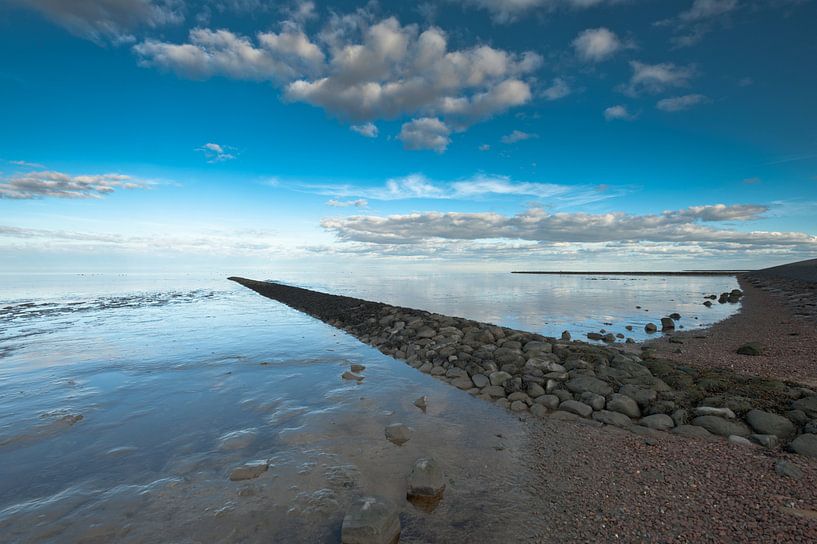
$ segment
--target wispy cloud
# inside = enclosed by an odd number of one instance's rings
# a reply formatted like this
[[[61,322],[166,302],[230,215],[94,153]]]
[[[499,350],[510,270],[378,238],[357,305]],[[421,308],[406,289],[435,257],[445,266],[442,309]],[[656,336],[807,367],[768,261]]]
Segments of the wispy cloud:
[[[109,41],[115,43],[125,43],[135,41],[133,31],[140,27],[154,28],[170,24],[177,24],[184,20],[185,4],[179,0],[16,0],[21,4],[37,11],[75,35],[101,44]]]
[[[707,96],[700,94],[688,94],[685,95],[662,99],[658,101],[656,105],[657,109],[668,112],[676,112],[686,110],[698,105],[709,103],[711,101]]]
[[[196,149],[196,151],[202,152],[209,163],[215,163],[228,161],[236,159],[237,156],[235,148],[215,143],[206,143],[201,147]]]
[[[376,138],[379,132],[377,127],[374,123],[368,122],[363,124],[353,125],[349,128],[353,131],[365,137],[370,138]]]
[[[0,199],[21,199],[57,198],[80,199],[101,198],[119,189],[136,189],[148,187],[151,183],[131,176],[118,173],[97,174],[89,175],[72,175],[55,171],[44,170],[40,171],[17,173],[5,178],[0,178]]]
[[[538,134],[529,133],[517,130],[515,130],[510,133],[501,137],[501,142],[505,144],[511,144],[526,140],[538,138]]]
[[[603,113],[604,117],[607,121],[618,120],[631,120],[635,119],[636,115],[631,113],[626,106],[622,105],[615,105],[609,107],[605,109]]]
[[[344,184],[303,184],[291,186],[297,190],[343,199],[359,198],[386,201],[417,199],[446,200],[478,200],[488,197],[506,196],[527,197],[546,199],[548,204],[562,206],[587,204],[617,197],[632,191],[631,187],[612,187],[605,185],[564,185],[548,183],[517,181],[505,176],[479,174],[467,179],[445,182],[434,181],[421,174],[413,174],[400,178],[389,179],[383,186],[364,186]]]
[[[623,44],[616,34],[607,28],[603,28],[588,29],[583,31],[573,40],[572,44],[578,56],[583,60],[589,62],[599,62],[608,59],[623,48]]]
[[[366,208],[368,205],[368,201],[364,199],[346,200],[331,199],[325,203],[332,207],[345,207]]]
[[[629,96],[637,96],[643,93],[658,93],[670,88],[684,87],[688,85],[690,80],[695,74],[694,68],[690,66],[679,66],[671,63],[648,64],[637,61],[631,61],[632,75],[629,82],[620,89]]]

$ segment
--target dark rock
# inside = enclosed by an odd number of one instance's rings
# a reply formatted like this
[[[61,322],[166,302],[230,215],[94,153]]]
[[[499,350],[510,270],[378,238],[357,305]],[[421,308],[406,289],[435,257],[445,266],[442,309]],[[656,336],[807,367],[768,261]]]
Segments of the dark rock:
[[[817,435],[811,434],[801,434],[790,443],[790,449],[796,453],[810,457],[817,457]]]
[[[795,401],[791,403],[792,410],[799,410],[805,413],[810,418],[817,418],[817,396],[808,396]]]
[[[742,345],[738,348],[736,352],[738,354],[749,356],[758,356],[762,355],[763,349],[761,345],[757,343],[753,342]]]
[[[703,438],[710,438],[713,436],[709,431],[702,427],[691,425],[679,425],[671,430],[671,433],[686,437]]]
[[[608,395],[612,393],[612,389],[607,383],[592,376],[577,376],[566,383],[565,385],[567,389],[574,393],[592,392],[593,393],[604,396]]]
[[[675,328],[675,324],[672,318],[666,317],[662,318],[661,317],[662,331],[674,330]]]
[[[744,424],[740,422],[728,420],[718,416],[711,415],[697,416],[692,422],[692,424],[701,427],[714,434],[727,437],[733,435],[746,437],[752,434],[750,429]]]
[[[639,424],[652,429],[666,431],[671,429],[675,426],[672,418],[665,414],[653,414],[640,419]]]
[[[444,475],[442,470],[438,463],[432,458],[423,458],[416,460],[407,478],[407,497],[438,497],[442,495],[446,486]]]
[[[559,411],[562,411],[574,414],[585,418],[590,417],[593,412],[593,408],[579,401],[571,400],[566,400],[559,405]]]
[[[802,471],[796,466],[790,462],[785,460],[780,460],[775,463],[775,472],[780,475],[786,477],[797,480],[801,478],[803,475]]]
[[[385,429],[385,435],[388,440],[399,446],[410,440],[411,433],[408,427],[401,423],[392,423],[394,424],[387,425]]]
[[[628,427],[633,424],[629,417],[622,413],[605,410],[601,410],[593,413],[592,418],[597,421],[610,425],[623,428]]]
[[[269,464],[265,461],[258,461],[256,462],[247,463],[232,470],[229,477],[230,481],[241,481],[258,478],[262,474],[268,470]]]
[[[775,435],[780,438],[786,438],[794,433],[795,428],[791,421],[782,416],[768,412],[754,409],[749,411],[746,415],[746,420],[755,432],[759,434]]]
[[[645,326],[645,331],[648,333],[653,333],[657,331],[657,326],[653,323],[647,323]]]
[[[611,396],[606,405],[607,410],[623,414],[629,418],[638,418],[641,414],[639,407],[636,401],[627,395],[615,393]]]

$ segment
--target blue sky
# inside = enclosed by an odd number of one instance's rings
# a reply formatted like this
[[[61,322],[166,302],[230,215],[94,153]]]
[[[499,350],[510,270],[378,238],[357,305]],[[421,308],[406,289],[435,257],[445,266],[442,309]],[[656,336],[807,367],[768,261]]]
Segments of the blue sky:
[[[211,267],[385,266],[574,269],[656,269],[755,267],[817,255],[817,2],[808,0],[442,0],[420,4],[400,2],[262,2],[258,0],[5,0],[0,9],[0,271],[176,269]]]

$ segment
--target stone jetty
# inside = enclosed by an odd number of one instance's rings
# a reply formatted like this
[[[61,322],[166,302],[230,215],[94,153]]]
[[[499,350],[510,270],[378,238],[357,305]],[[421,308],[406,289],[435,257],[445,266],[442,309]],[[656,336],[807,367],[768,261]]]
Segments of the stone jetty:
[[[473,395],[524,416],[581,419],[624,428],[643,434],[670,432],[684,436],[730,439],[736,443],[749,443],[759,447],[782,448],[817,458],[817,392],[801,385],[739,374],[728,370],[697,368],[657,358],[644,348],[639,356],[616,344],[596,345],[570,340],[567,334],[558,339],[475,321],[268,282],[232,277],[233,281],[338,328],[387,354]]]

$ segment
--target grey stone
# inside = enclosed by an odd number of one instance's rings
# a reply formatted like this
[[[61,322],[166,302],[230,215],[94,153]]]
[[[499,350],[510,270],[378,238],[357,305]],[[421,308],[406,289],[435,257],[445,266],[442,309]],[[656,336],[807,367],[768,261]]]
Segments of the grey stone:
[[[544,405],[538,404],[533,404],[530,408],[531,414],[537,417],[544,417],[548,413],[548,409]]]
[[[480,374],[474,374],[471,379],[476,387],[483,388],[487,386],[491,382],[486,375]]]
[[[779,440],[777,436],[770,434],[752,434],[749,438],[751,441],[768,449],[772,449],[776,448],[779,444]]]
[[[672,429],[675,425],[673,419],[669,416],[665,414],[654,414],[642,418],[639,422],[640,425],[653,429],[665,431]]]
[[[611,388],[607,383],[592,376],[577,376],[566,382],[567,389],[574,393],[592,392],[593,393],[604,396],[608,395],[613,392]]]
[[[534,401],[534,403],[543,406],[549,410],[553,410],[557,409],[561,401],[558,396],[554,395],[544,395],[537,397]]]
[[[355,363],[351,364],[350,369],[353,373],[358,373],[364,371],[366,367],[365,366],[361,364],[360,364]]]
[[[732,410],[728,408],[722,407],[716,407],[702,406],[694,409],[693,412],[696,416],[716,416],[729,419],[734,419],[737,417]]]
[[[746,437],[752,434],[750,429],[744,423],[725,419],[721,417],[713,415],[697,416],[692,422],[692,424],[704,428],[714,434],[727,437],[731,435]]]
[[[444,474],[438,463],[433,458],[422,458],[416,460],[407,478],[407,495],[410,497],[439,497],[443,492],[446,486]]]
[[[638,405],[642,407],[645,407],[654,402],[657,398],[657,392],[656,390],[631,384],[626,384],[621,387],[619,391],[620,394],[625,395],[635,400]]]
[[[606,409],[612,411],[621,413],[632,418],[637,418],[641,415],[639,407],[635,400],[623,394],[615,393],[611,397],[607,402]]]
[[[235,468],[231,472],[229,478],[232,481],[241,481],[258,478],[262,474],[268,470],[269,464],[265,461],[254,461]]]
[[[422,396],[415,400],[413,404],[417,407],[423,410],[427,408],[428,397],[426,396]]]
[[[686,425],[688,418],[688,413],[686,409],[678,409],[673,412],[671,416],[676,426]]]
[[[590,416],[593,412],[593,409],[588,405],[578,401],[572,400],[567,400],[560,403],[559,407],[559,411],[563,411],[571,413],[586,418]]]
[[[399,540],[401,528],[399,516],[399,512],[393,504],[381,497],[368,496],[360,499],[354,503],[343,519],[341,530],[341,544],[396,544]]]
[[[532,398],[536,398],[545,394],[545,390],[541,385],[534,383],[530,383],[527,388],[527,394]]]
[[[470,377],[464,376],[466,377],[461,377],[454,379],[451,383],[457,388],[462,390],[466,390],[471,389],[474,385]]]
[[[605,410],[592,413],[592,418],[597,421],[610,425],[623,428],[632,425],[632,421],[623,413]]]
[[[509,394],[507,399],[512,402],[517,401],[530,402],[530,397],[526,393],[519,391]]]
[[[746,420],[752,428],[758,434],[763,434],[774,435],[780,438],[784,438],[793,434],[795,430],[793,423],[783,416],[755,409],[749,411],[746,415]]]
[[[510,409],[510,405],[511,403],[506,399],[508,398],[500,398],[495,401],[496,405],[502,408],[506,409]]]
[[[417,338],[431,338],[436,335],[436,331],[428,326],[422,326],[417,330],[416,335]]]
[[[810,457],[817,457],[817,435],[811,434],[801,434],[790,443],[790,449],[796,453]]]
[[[434,367],[432,363],[430,362],[426,362],[419,367],[419,370],[424,373],[430,373],[431,371]]]
[[[524,345],[523,352],[543,352],[548,353],[552,351],[552,346],[550,343],[538,341],[530,341]]]
[[[385,429],[385,435],[388,440],[397,445],[402,445],[410,439],[411,435],[410,429],[402,423],[392,423],[394,424],[387,425]]]
[[[349,371],[345,371],[342,375],[341,378],[347,380],[351,380],[359,382],[365,379],[364,378],[364,377]]]
[[[431,370],[430,374],[433,376],[440,376],[445,374],[447,370],[443,367],[438,365],[435,365]]]
[[[791,403],[792,410],[799,410],[805,413],[810,418],[817,418],[817,396],[806,396]]]
[[[592,407],[594,411],[602,410],[605,406],[605,397],[591,392],[585,392],[580,395],[580,401]]]
[[[505,389],[500,386],[488,386],[483,388],[482,392],[485,393],[494,398],[502,398],[506,396]]]
[[[510,409],[514,412],[523,412],[528,410],[528,406],[526,402],[519,400],[511,402]]]
[[[491,373],[489,377],[491,385],[497,386],[501,386],[508,380],[512,378],[511,374],[503,371],[498,371]]]
[[[561,402],[574,399],[573,398],[571,394],[571,393],[565,390],[560,389],[556,389],[551,392],[551,393],[559,398]]]
[[[775,465],[775,469],[776,473],[782,476],[787,477],[793,479],[799,479],[803,476],[803,472],[796,466],[790,462],[785,460],[778,460]]]
[[[736,435],[730,435],[727,440],[731,443],[743,446],[754,446],[755,444],[748,439],[744,437]]]
[[[691,425],[680,425],[674,428],[673,428],[671,432],[680,436],[688,437],[701,438],[710,438],[713,436],[709,431],[702,427]]]

